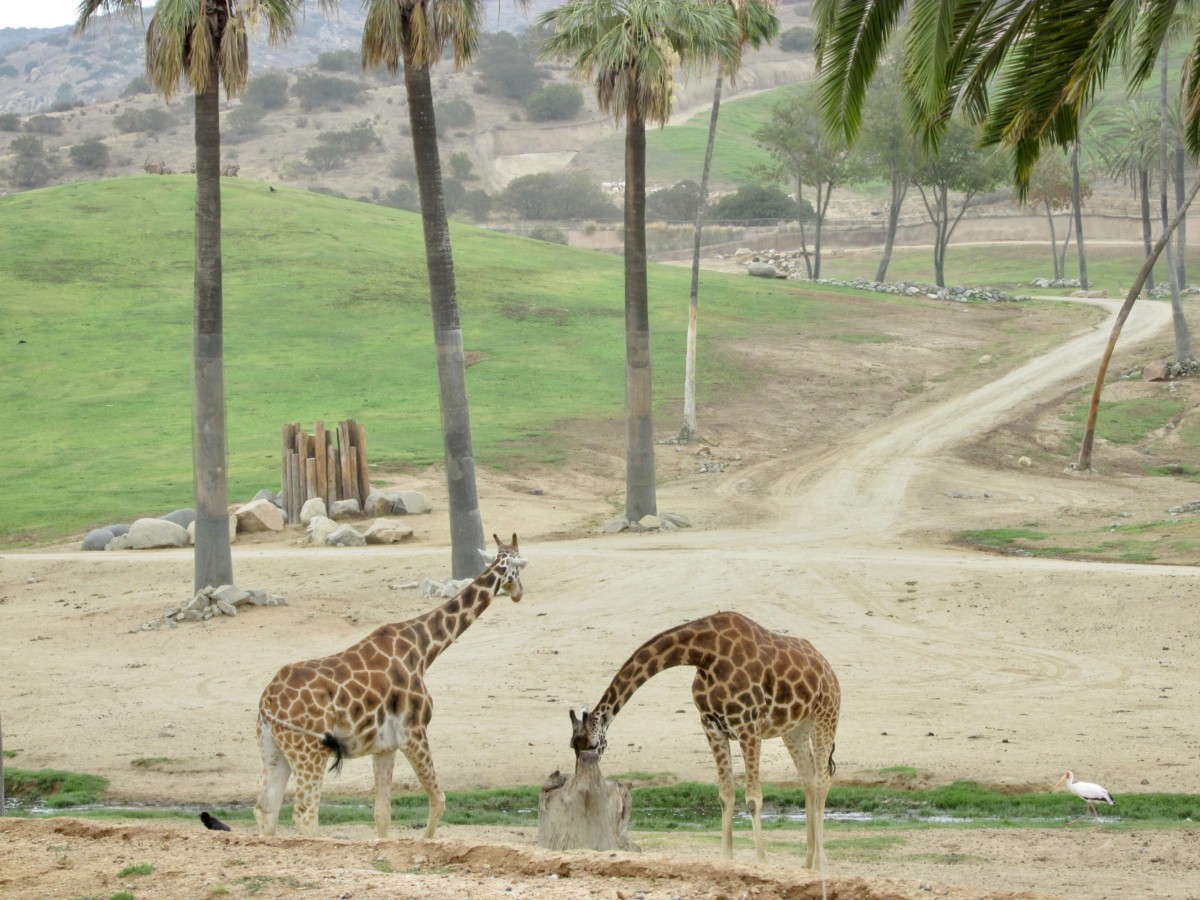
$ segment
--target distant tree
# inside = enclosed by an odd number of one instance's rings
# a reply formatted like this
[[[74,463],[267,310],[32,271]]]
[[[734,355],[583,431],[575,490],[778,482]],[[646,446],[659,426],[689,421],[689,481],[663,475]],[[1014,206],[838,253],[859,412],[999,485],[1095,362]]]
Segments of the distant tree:
[[[136,133],[157,134],[165,131],[175,123],[172,116],[167,110],[156,107],[146,109],[127,109],[113,117],[114,128],[123,133]]]
[[[102,169],[108,167],[110,160],[110,152],[108,146],[100,140],[93,138],[72,146],[69,151],[69,155],[73,163],[81,168],[94,169]]]
[[[816,33],[813,28],[806,26],[797,26],[784,31],[780,36],[779,45],[782,50],[793,53],[805,53],[814,51]]]
[[[266,110],[258,104],[244,99],[240,104],[225,115],[222,132],[224,137],[235,142],[255,136],[262,133],[264,129],[264,119],[267,114]]]
[[[29,133],[47,135],[62,135],[64,128],[61,118],[41,114],[30,117],[24,124],[24,130]]]
[[[394,189],[386,193],[380,201],[382,205],[416,213],[420,213],[420,203],[417,189],[411,185],[401,184]]]
[[[434,112],[439,134],[443,134],[450,129],[460,129],[469,127],[475,123],[475,109],[468,101],[460,99],[451,99],[446,101],[436,102]]]
[[[598,219],[620,218],[620,210],[587,174],[580,172],[543,172],[519,177],[512,180],[499,197],[501,205],[516,212],[522,219],[543,220]]]
[[[473,162],[470,157],[466,152],[459,151],[454,153],[450,156],[449,163],[450,169],[453,176],[463,181],[475,180],[478,177],[472,174],[473,166]]]
[[[8,174],[13,185],[21,189],[30,189],[42,186],[52,177],[52,169],[53,159],[46,151],[42,138],[34,135],[23,135],[14,139],[10,144],[10,150],[15,156]]]
[[[1043,151],[1030,177],[1026,199],[1027,203],[1042,207],[1047,217],[1051,241],[1054,279],[1065,278],[1065,257],[1070,240],[1074,222],[1073,217],[1069,221],[1060,256],[1058,246],[1054,218],[1055,214],[1072,208],[1072,178],[1067,158],[1060,152]]]
[[[805,200],[801,206],[776,186],[744,185],[738,188],[735,193],[726,195],[710,205],[707,217],[710,221],[739,222],[793,220],[799,218],[810,220],[814,217],[812,207]]]
[[[415,162],[412,156],[395,156],[389,166],[389,173],[393,178],[405,180],[414,180],[416,177],[416,169]]]
[[[482,46],[478,55],[477,64],[487,91],[519,102],[532,94],[540,86],[544,76],[536,61],[537,48],[505,32],[491,35],[486,45]]]
[[[690,222],[695,219],[700,201],[701,187],[694,181],[684,180],[670,187],[656,190],[647,194],[646,201],[646,215],[648,221]]]
[[[935,281],[938,286],[945,286],[945,254],[952,235],[972,199],[980,192],[992,190],[1007,178],[1008,154],[997,150],[979,148],[979,128],[960,117],[954,117],[949,123],[936,148],[926,152],[913,180],[920,192],[935,229],[934,248]],[[951,194],[956,197],[957,210],[951,206]]]
[[[147,78],[144,74],[140,74],[129,81],[121,93],[122,99],[128,99],[143,94],[147,94],[152,92],[152,88]]]
[[[361,56],[359,51],[351,49],[320,52],[317,61],[317,67],[323,71],[358,72],[361,67]]]
[[[250,80],[243,95],[244,102],[253,104],[264,110],[273,110],[285,107],[289,98],[289,83],[288,76],[284,73],[276,71],[271,71]]]
[[[453,214],[459,211],[462,207],[467,190],[462,181],[455,177],[444,177],[443,182],[443,189],[445,206],[448,214]]]
[[[553,226],[547,225],[539,225],[531,229],[526,236],[534,240],[563,245],[567,245],[569,242],[567,234],[561,230]]]
[[[552,83],[542,86],[525,98],[524,104],[529,117],[532,121],[564,121],[576,118],[584,103],[584,95],[577,85],[569,83]]]
[[[11,132],[16,132],[21,130],[21,123],[20,116],[16,113],[0,113],[0,131]]]
[[[359,82],[344,78],[312,74],[307,74],[299,77],[291,87],[291,93],[299,99],[302,109],[309,110],[322,107],[335,109],[350,105],[360,105],[364,100],[365,87]]]
[[[490,216],[493,205],[493,198],[483,190],[474,189],[465,191],[460,208],[474,220],[478,222],[486,221]]]

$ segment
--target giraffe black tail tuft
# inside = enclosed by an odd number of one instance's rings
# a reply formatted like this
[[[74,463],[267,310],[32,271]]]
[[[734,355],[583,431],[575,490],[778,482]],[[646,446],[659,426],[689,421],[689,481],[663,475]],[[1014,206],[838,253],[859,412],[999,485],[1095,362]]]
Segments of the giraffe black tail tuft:
[[[836,749],[836,744],[831,746],[831,751],[828,759],[827,766],[828,773],[831,777],[835,774],[837,766],[834,760],[834,753]]]
[[[330,766],[329,771],[339,774],[341,770],[343,761],[346,755],[346,749],[344,744],[335,735],[330,732],[326,732],[321,739],[321,743],[327,748],[332,751],[334,755],[334,759]]]

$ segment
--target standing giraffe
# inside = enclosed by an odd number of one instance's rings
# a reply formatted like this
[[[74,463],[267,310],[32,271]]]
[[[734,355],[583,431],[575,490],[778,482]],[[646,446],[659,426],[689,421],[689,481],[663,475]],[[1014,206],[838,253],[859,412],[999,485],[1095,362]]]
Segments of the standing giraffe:
[[[494,555],[479,550],[490,565],[454,598],[427,613],[404,622],[383,625],[346,650],[330,656],[283,666],[265,689],[260,700],[257,730],[263,762],[263,780],[254,814],[262,834],[274,834],[289,774],[297,776],[293,820],[302,834],[316,835],[322,783],[326,760],[333,755],[331,770],[340,771],[343,759],[371,755],[374,765],[376,830],[380,837],[386,837],[391,818],[390,789],[396,750],[404,753],[428,797],[429,815],[424,837],[432,838],[445,807],[445,797],[438,784],[425,731],[432,717],[432,701],[423,678],[428,666],[474,622],[498,593],[507,593],[515,603],[523,596],[520,571],[527,561],[518,555],[518,541],[515,532],[509,546],[494,535],[499,551]]]
[[[572,747],[577,754],[585,750],[605,751],[607,728],[635,691],[652,677],[667,668],[687,665],[697,667],[692,687],[693,698],[716,762],[722,811],[723,857],[732,859],[732,826],[735,792],[729,739],[737,739],[746,765],[746,802],[752,818],[757,860],[766,860],[761,833],[762,793],[759,776],[761,741],[781,736],[799,772],[804,786],[807,827],[806,867],[824,869],[823,822],[825,801],[835,768],[833,752],[840,705],[840,685],[830,665],[809,641],[771,632],[739,613],[720,612],[662,632],[641,645],[616,673],[592,713],[585,709],[579,719],[572,709]]]

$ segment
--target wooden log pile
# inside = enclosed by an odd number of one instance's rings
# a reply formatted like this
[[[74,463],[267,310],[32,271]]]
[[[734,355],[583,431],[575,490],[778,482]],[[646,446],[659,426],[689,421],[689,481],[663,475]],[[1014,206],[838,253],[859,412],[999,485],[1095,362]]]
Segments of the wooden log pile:
[[[288,523],[298,523],[303,504],[310,499],[320,496],[328,507],[336,500],[356,499],[362,507],[370,492],[364,426],[350,419],[338,423],[335,431],[327,430],[323,421],[317,421],[312,435],[303,431],[299,423],[285,424],[282,429],[281,448],[281,495]]]

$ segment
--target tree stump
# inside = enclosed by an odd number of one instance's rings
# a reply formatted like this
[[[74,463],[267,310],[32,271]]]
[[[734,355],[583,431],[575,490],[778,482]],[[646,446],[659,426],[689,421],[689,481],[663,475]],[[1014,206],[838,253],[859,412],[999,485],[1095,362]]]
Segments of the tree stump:
[[[641,850],[630,841],[628,833],[632,809],[630,783],[606,781],[600,771],[598,754],[594,751],[584,751],[577,754],[575,774],[570,780],[556,770],[541,787],[539,799],[539,847],[557,850],[576,849],[607,850]]]

